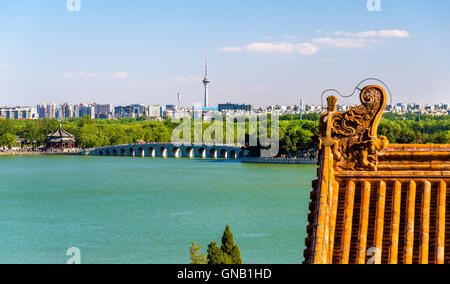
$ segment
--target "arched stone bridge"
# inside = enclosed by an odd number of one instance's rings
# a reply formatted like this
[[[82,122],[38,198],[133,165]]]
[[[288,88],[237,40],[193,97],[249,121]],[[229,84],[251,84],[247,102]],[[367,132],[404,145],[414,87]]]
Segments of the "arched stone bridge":
[[[238,146],[204,144],[192,144],[192,145],[168,143],[152,143],[150,144],[134,144],[126,145],[110,146],[87,150],[83,152],[84,155],[97,156],[120,156],[143,157],[183,158],[196,158],[229,159],[238,159],[246,155],[249,152]]]

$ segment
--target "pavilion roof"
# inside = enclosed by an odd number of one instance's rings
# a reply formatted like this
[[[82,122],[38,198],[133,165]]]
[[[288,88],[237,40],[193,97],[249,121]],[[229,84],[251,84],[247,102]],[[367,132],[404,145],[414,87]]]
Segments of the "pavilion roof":
[[[66,131],[62,128],[62,125],[59,125],[58,129],[54,132],[53,133],[48,135],[49,139],[62,138],[72,138],[73,140],[74,136],[72,134]]]

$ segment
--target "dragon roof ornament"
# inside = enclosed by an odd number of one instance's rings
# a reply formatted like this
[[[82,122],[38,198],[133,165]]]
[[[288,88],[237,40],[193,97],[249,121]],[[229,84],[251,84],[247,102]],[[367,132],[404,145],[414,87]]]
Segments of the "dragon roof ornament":
[[[327,97],[328,107],[328,111],[321,116],[319,132],[320,136],[320,148],[327,147],[331,147],[334,160],[334,169],[341,171],[377,171],[378,161],[377,152],[385,148],[389,143],[388,139],[384,136],[378,137],[377,132],[379,123],[387,103],[387,95],[385,91],[382,87],[375,85],[369,85],[361,90],[360,97],[361,105],[352,107],[348,111],[341,113],[336,111],[336,107],[338,99],[334,96]]]

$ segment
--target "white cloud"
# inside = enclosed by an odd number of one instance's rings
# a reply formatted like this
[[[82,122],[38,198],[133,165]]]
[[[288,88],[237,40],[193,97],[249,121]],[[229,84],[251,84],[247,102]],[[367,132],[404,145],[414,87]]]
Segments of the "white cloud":
[[[369,39],[365,39],[343,38],[339,38],[323,37],[325,38],[321,38],[313,39],[313,42],[317,44],[322,44],[331,46],[335,47],[354,48],[360,48],[370,43],[376,43],[377,41],[378,40]]]
[[[66,79],[79,78],[86,79],[93,78],[97,76],[95,73],[91,72],[65,72],[61,77]]]
[[[266,36],[262,38],[265,40],[271,40],[274,38],[271,36]]]
[[[115,72],[112,76],[113,78],[118,79],[123,79],[128,78],[128,73],[123,71],[118,71],[120,72]]]
[[[288,41],[283,43],[259,42],[252,43],[246,46],[240,47],[223,47],[218,49],[219,52],[238,53],[248,53],[252,52],[269,53],[277,53],[287,55],[294,55],[298,54],[307,55],[312,55],[317,53],[319,49],[318,45],[325,45],[334,47],[353,48],[361,48],[371,44],[378,43],[384,39],[401,38],[409,38],[410,34],[408,31],[396,29],[390,30],[366,31],[354,33],[339,31],[332,33],[326,33],[331,36],[326,36],[314,39],[310,42],[296,44]],[[292,40],[296,38],[295,36],[286,35],[285,40]],[[317,33],[325,33],[321,30],[318,30]]]
[[[250,51],[269,53],[295,54],[310,55],[314,54],[318,51],[317,47],[310,43],[293,44],[291,43],[281,43],[277,44],[271,43],[252,43],[245,48]]]
[[[0,64],[0,69],[9,69],[10,67],[10,65],[6,64]]]
[[[395,29],[393,30],[387,30],[371,31],[367,31],[355,33],[345,32],[339,31],[334,33],[335,35],[342,36],[358,38],[408,38],[410,37],[410,33],[406,31],[402,30]]]
[[[246,52],[272,53],[287,54],[293,54],[312,55],[318,52],[318,47],[310,43],[304,43],[296,44],[285,42],[287,43],[275,43],[259,42],[255,42],[257,43],[252,43],[244,47],[226,47],[217,49],[220,52],[231,52],[235,53]]]
[[[332,34],[339,37],[329,37],[317,38],[312,40],[313,43],[326,45],[335,47],[354,48],[360,48],[372,44],[380,42],[382,39],[395,38],[406,38],[410,37],[409,32],[401,30],[396,29],[392,30],[366,31],[355,33],[346,32],[338,31]]]

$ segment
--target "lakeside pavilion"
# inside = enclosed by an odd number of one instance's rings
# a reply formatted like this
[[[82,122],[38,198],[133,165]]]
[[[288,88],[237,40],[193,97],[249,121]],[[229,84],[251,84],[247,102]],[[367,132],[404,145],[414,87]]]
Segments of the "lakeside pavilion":
[[[53,133],[48,135],[47,143],[46,148],[49,149],[71,149],[75,147],[76,141],[76,140],[73,135],[63,129],[61,125],[59,125],[59,128]]]
[[[319,129],[320,145],[318,179],[313,182],[307,232],[305,255],[305,264],[450,264],[450,145],[410,145],[390,144],[386,137],[377,135],[378,125],[387,103],[387,95],[380,86],[366,86],[360,93],[361,105],[353,107],[344,113],[336,111],[337,98],[333,96],[328,98],[328,111],[321,116]]]

